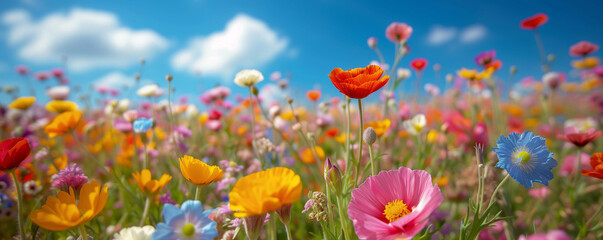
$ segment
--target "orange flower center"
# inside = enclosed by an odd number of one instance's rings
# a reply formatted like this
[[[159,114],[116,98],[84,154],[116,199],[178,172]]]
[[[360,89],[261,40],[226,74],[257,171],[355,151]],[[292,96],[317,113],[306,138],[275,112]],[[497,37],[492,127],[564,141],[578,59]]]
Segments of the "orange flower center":
[[[389,202],[385,207],[383,214],[390,223],[395,221],[400,218],[410,213],[411,213],[411,211],[405,203],[401,200],[396,200]]]

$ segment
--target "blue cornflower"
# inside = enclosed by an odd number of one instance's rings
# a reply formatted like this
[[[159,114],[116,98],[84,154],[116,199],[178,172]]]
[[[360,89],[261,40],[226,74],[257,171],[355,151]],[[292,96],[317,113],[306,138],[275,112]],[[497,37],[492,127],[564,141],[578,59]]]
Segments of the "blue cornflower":
[[[182,205],[180,209],[173,205],[169,204],[164,205],[162,213],[164,217],[165,223],[160,223],[158,224],[155,232],[151,235],[151,240],[163,240],[178,239],[182,240],[205,239],[213,239],[218,236],[218,232],[216,228],[217,223],[209,219],[208,217],[212,210],[203,211],[203,207],[200,201],[192,200],[187,200]]]
[[[137,119],[133,122],[133,129],[135,133],[145,133],[151,128],[153,124],[153,120],[142,117]]]
[[[547,139],[535,135],[531,132],[527,131],[521,134],[515,133],[511,133],[508,137],[500,136],[497,141],[497,147],[492,148],[497,154],[499,161],[495,166],[506,170],[510,176],[525,187],[529,188],[533,186],[533,182],[538,182],[548,186],[548,181],[552,180],[554,176],[551,169],[557,166],[557,161],[552,158],[553,154],[549,152],[545,143]]]

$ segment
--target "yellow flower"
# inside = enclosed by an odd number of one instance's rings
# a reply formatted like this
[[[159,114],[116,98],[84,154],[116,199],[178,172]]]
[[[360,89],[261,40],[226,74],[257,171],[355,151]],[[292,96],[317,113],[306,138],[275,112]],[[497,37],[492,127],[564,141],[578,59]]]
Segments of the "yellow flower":
[[[45,127],[44,130],[48,135],[51,139],[57,136],[63,135],[72,130],[76,128],[81,119],[82,113],[79,111],[69,111],[60,114],[54,118],[52,122]]]
[[[336,142],[341,143],[339,144],[344,144],[346,141],[346,134],[344,133],[341,134],[335,137]]]
[[[66,154],[64,154],[54,159],[54,164],[49,165],[49,167],[46,174],[50,176],[55,174],[59,172],[58,171],[63,169],[67,166],[68,162],[68,158]]]
[[[460,77],[464,78],[471,81],[475,80],[479,80],[482,78],[478,78],[479,76],[477,70],[473,69],[469,70],[471,69],[462,68],[461,70],[457,71],[457,75]]]
[[[13,109],[26,110],[36,101],[36,98],[34,97],[20,97],[16,99],[9,105],[9,108]]]
[[[294,119],[294,115],[292,111],[287,111],[289,112],[283,112],[280,116],[283,120],[290,121]]]
[[[302,190],[301,177],[290,169],[282,167],[275,167],[264,171],[253,173],[238,180],[229,195],[229,203],[230,209],[234,212],[234,216],[238,218],[260,215],[279,209],[283,206],[292,204],[300,199]]]
[[[490,68],[487,68],[487,69],[481,72],[476,75],[475,80],[488,79],[490,79],[492,74],[494,73],[494,69]]]
[[[429,131],[427,135],[427,142],[432,143],[433,143],[437,140],[438,134],[439,133],[435,130],[433,129]]]
[[[35,210],[31,213],[30,218],[34,223],[45,229],[52,231],[61,231],[84,224],[100,213],[106,204],[108,197],[108,186],[101,187],[100,183],[93,181],[90,183],[85,183],[80,190],[79,201],[76,202],[76,196],[72,188],[69,189],[69,193],[63,191],[59,192],[57,197],[48,197],[45,204],[39,209]]]
[[[69,111],[74,111],[78,108],[77,104],[71,101],[59,100],[55,100],[48,102],[46,106],[47,111],[57,113],[61,113]]]
[[[133,177],[139,188],[144,194],[153,195],[158,194],[173,177],[167,174],[163,174],[159,180],[151,179],[151,173],[148,169],[144,169],[140,172],[134,172]]]
[[[311,148],[306,148],[301,154],[301,160],[305,163],[314,163],[317,161],[316,160],[313,153]],[[319,159],[321,160],[325,158],[325,153],[323,149],[319,146],[316,146],[315,149]]]
[[[202,113],[199,117],[198,119],[200,124],[200,125],[204,125],[205,123],[209,118],[208,114],[206,113]]]
[[[183,176],[190,182],[196,185],[205,185],[213,182],[222,179],[223,175],[223,171],[217,166],[211,166],[199,160],[187,155],[186,155],[179,159],[180,165],[180,169]]]
[[[372,127],[375,131],[378,137],[380,137],[386,133],[391,124],[391,122],[389,119],[385,119],[381,121],[372,121],[367,124],[364,125],[364,129],[369,128],[367,127]]]
[[[595,57],[589,57],[582,60],[574,60],[572,63],[573,67],[579,69],[589,69],[595,67],[599,65],[599,59]]]

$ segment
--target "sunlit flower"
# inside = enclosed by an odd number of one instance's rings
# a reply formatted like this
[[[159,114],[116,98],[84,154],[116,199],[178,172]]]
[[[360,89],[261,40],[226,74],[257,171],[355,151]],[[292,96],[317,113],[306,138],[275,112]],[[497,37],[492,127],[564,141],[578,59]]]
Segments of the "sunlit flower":
[[[237,73],[234,80],[235,84],[236,84],[243,87],[249,87],[254,85],[262,81],[263,81],[264,77],[263,77],[262,73],[257,70],[253,69],[246,69]]]
[[[26,110],[35,103],[36,99],[35,97],[20,97],[16,99],[11,103],[10,103],[8,107],[12,109]]]
[[[218,236],[218,232],[216,228],[217,224],[208,217],[214,210],[208,210],[204,211],[200,201],[186,200],[180,208],[170,204],[165,204],[162,211],[165,222],[159,223],[156,230],[151,237],[152,240],[193,239],[213,239]]]
[[[156,84],[150,84],[142,87],[137,90],[137,95],[141,96],[142,97],[154,97],[158,91],[159,90],[159,86]]]
[[[82,114],[80,111],[67,111],[69,112],[64,112],[56,116],[51,123],[46,126],[44,130],[51,139],[57,136],[61,136],[75,129],[81,120]]]
[[[383,71],[379,66],[373,65],[369,65],[365,68],[357,68],[344,71],[340,68],[333,69],[329,75],[329,77],[334,86],[342,93],[350,98],[359,99],[364,98],[383,87],[389,81],[389,76],[382,77]]]
[[[525,19],[521,21],[520,26],[522,29],[533,30],[537,29],[539,27],[548,21],[548,17],[546,14],[540,13]]]
[[[46,91],[47,96],[54,100],[64,100],[69,96],[70,90],[69,86],[67,86],[61,85],[63,86],[57,86],[49,88]]]
[[[599,59],[596,57],[585,57],[587,58],[572,61],[572,66],[577,69],[590,69],[595,67],[599,65]]]
[[[63,100],[54,100],[47,103],[46,108],[47,111],[55,113],[61,113],[69,111],[74,111],[78,108],[77,104],[71,101]]]
[[[548,186],[548,183],[554,176],[550,170],[557,166],[557,161],[552,158],[553,154],[549,152],[545,143],[546,139],[535,135],[531,132],[527,131],[521,134],[517,133],[511,133],[508,137],[500,136],[497,141],[497,147],[492,148],[499,158],[496,167],[505,169],[510,176],[525,187],[530,189],[533,185],[533,182],[538,182]]]
[[[552,89],[556,89],[559,86],[566,81],[566,77],[563,73],[555,72],[547,72],[542,78],[543,83]]]
[[[406,131],[413,135],[418,135],[426,125],[426,120],[425,115],[422,114],[418,114],[412,118],[403,122],[403,126]]]
[[[410,239],[421,231],[428,222],[428,217],[443,202],[443,197],[438,186],[433,184],[430,174],[422,170],[412,170],[408,168],[402,167],[398,170],[382,171],[378,175],[370,177],[356,189],[352,190],[352,198],[348,207],[348,216],[353,221],[356,234],[361,239],[390,239],[403,238]]]
[[[289,205],[299,200],[301,196],[302,187],[300,176],[290,169],[282,167],[275,167],[263,171],[250,174],[238,180],[229,195],[229,203],[230,209],[234,212],[234,216],[238,218],[252,216],[261,215],[279,209],[285,205]]]
[[[159,193],[172,178],[173,177],[167,174],[163,174],[159,180],[151,179],[151,173],[149,169],[144,169],[139,172],[134,172],[132,175],[136,183],[141,191],[145,194],[150,195],[154,195]]]
[[[427,66],[428,62],[426,59],[422,58],[415,58],[417,59],[413,59],[410,64],[410,67],[416,71],[420,72],[421,71]]]
[[[457,75],[462,78],[466,79],[470,81],[477,81],[481,80],[480,76],[478,74],[477,70],[473,69],[469,69],[463,68],[461,70],[457,71]]]
[[[592,170],[582,170],[582,175],[603,179],[603,152],[597,152],[592,155],[590,159],[590,164],[592,168]]]
[[[108,186],[101,187],[100,183],[94,181],[83,185],[79,194],[79,201],[76,202],[76,193],[70,187],[69,192],[60,191],[57,197],[52,196],[48,197],[45,204],[39,209],[35,210],[31,213],[30,218],[34,223],[45,229],[52,231],[61,231],[84,224],[89,221],[102,211],[108,198]]]
[[[583,57],[597,51],[599,48],[599,46],[590,42],[586,41],[580,41],[570,47],[570,55],[577,57]]]
[[[407,40],[411,35],[413,31],[412,27],[404,23],[398,22],[392,22],[386,29],[386,37],[391,41],[395,43],[401,43]]]
[[[133,227],[125,228],[121,230],[113,236],[114,240],[149,240],[151,239],[151,235],[155,232],[155,228],[152,226],[146,225],[148,226],[140,227],[137,226]]]
[[[389,128],[391,124],[391,122],[390,120],[386,118],[386,119],[379,121],[372,121],[364,125],[364,129],[371,127],[373,128],[378,138],[382,136],[386,133]]]
[[[573,127],[567,127],[564,129],[565,133],[563,134],[559,134],[557,137],[562,140],[573,144],[578,147],[583,147],[589,143],[594,141],[603,134],[602,130],[597,132],[595,128],[591,128],[586,131],[582,132],[577,129],[579,128]]]
[[[199,160],[187,155],[186,155],[179,159],[181,172],[185,179],[192,183],[196,185],[205,185],[218,180],[222,179],[223,171],[217,166],[211,166]]]

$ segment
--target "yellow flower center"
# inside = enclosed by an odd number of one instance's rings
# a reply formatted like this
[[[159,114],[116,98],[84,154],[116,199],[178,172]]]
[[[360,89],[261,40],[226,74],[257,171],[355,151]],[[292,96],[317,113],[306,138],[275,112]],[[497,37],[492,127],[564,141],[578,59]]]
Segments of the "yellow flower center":
[[[395,200],[393,201],[388,203],[385,207],[383,214],[388,219],[390,223],[412,212],[409,210],[408,206],[401,200]]]
[[[192,223],[188,223],[184,225],[182,229],[182,233],[184,236],[189,237],[193,236],[195,233],[195,228],[193,224]]]
[[[518,157],[518,161],[522,162],[520,163],[525,163],[529,161],[530,159],[530,154],[528,152],[524,151],[523,151],[519,153]]]

